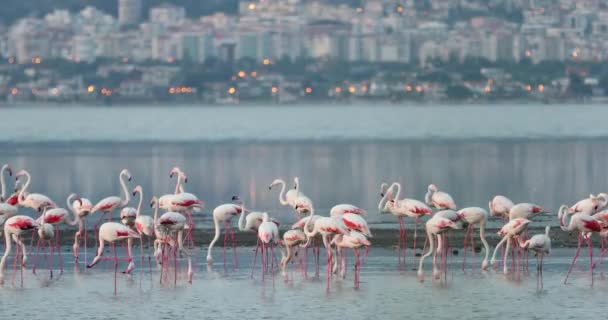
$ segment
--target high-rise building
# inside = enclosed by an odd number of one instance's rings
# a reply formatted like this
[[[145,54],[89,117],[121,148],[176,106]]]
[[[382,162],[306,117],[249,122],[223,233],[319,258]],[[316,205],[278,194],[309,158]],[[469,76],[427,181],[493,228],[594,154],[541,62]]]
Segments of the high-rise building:
[[[136,25],[141,21],[142,11],[142,0],[118,0],[118,10],[119,22],[121,26],[132,26]]]

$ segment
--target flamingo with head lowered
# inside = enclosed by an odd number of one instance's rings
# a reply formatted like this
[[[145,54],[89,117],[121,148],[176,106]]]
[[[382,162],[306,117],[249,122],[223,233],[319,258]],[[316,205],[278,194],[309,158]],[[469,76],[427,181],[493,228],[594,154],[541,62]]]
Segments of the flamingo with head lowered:
[[[502,237],[501,241],[497,244],[494,250],[490,263],[492,266],[496,266],[496,254],[499,248],[506,242],[506,253],[503,260],[503,273],[508,275],[508,266],[507,262],[512,241],[516,239],[519,240],[519,236],[526,230],[531,221],[525,218],[514,218],[504,225],[498,233],[498,235]]]
[[[488,260],[490,248],[485,236],[485,230],[489,214],[485,209],[478,207],[470,207],[459,210],[457,213],[461,220],[468,225],[464,240],[463,249],[464,254],[462,265],[463,273],[465,269],[467,241],[470,237],[471,244],[472,264],[472,270],[474,270],[474,265],[473,267],[475,250],[474,239],[474,233],[475,225],[479,225],[480,229],[479,234],[480,239],[484,247],[485,255],[481,265],[481,270],[486,270],[488,266]]]
[[[545,226],[545,234],[538,234],[533,236],[529,239],[520,243],[520,247],[521,247],[527,250],[533,250],[535,253],[537,261],[537,290],[543,290],[543,260],[545,255],[549,255],[551,250],[551,239],[549,235],[550,230],[550,226]]]
[[[427,205],[434,207],[439,210],[448,210],[446,209],[456,210],[457,207],[451,195],[445,192],[439,190],[435,184],[431,184],[428,186],[428,190],[425,196],[425,201]]]
[[[578,246],[571,265],[567,274],[564,280],[564,284],[566,284],[579,255],[583,241],[584,239],[587,243],[590,261],[590,265],[591,287],[594,283],[594,272],[595,264],[593,261],[593,250],[591,242],[592,233],[600,233],[604,226],[602,222],[589,215],[582,213],[577,213],[573,214],[569,211],[567,206],[562,205],[558,212],[558,217],[561,229],[568,232],[577,231],[578,233]],[[568,224],[566,220],[569,215],[572,215]]]
[[[443,258],[447,247],[445,244],[445,233],[451,229],[459,229],[461,228],[460,224],[446,218],[439,216],[435,216],[426,222],[426,229],[427,237],[429,240],[429,251],[421,257],[419,261],[418,271],[417,274],[419,281],[424,281],[424,272],[423,265],[426,258],[435,252],[433,259],[433,278],[437,279],[441,276],[439,270],[437,267],[437,254],[439,253]],[[435,240],[438,244],[435,250]],[[443,263],[440,269],[444,269]]]
[[[338,234],[350,234],[350,232],[341,219],[329,217],[321,217],[315,220],[311,218],[315,215],[313,206],[311,205],[309,209],[310,211],[310,219],[307,220],[303,230],[308,239],[305,246],[309,246],[313,238],[319,233],[322,237],[323,243],[325,247],[327,256],[326,279],[327,284],[326,289],[329,290],[330,279],[333,265],[332,260],[331,237]],[[310,224],[314,221],[314,225]]]
[[[343,234],[339,234],[335,236],[332,240],[332,244],[334,244],[338,247],[340,251],[347,248],[353,249],[356,258],[355,262],[354,281],[354,287],[359,289],[360,268],[361,270],[360,251],[359,253],[360,248],[364,247],[367,249],[372,244],[365,235],[360,232],[351,230],[350,234],[347,235]],[[341,277],[344,279],[346,275],[346,252],[342,252],[340,255],[341,265]]]
[[[83,238],[85,250],[85,261],[87,260],[86,256],[87,252],[87,239],[86,218],[90,213],[93,208],[93,206],[89,199],[85,198],[80,198],[75,194],[71,194],[66,201],[67,208],[74,214],[75,218],[77,217],[78,223],[78,229],[74,236],[73,253],[75,261],[75,266],[78,266],[80,243],[81,237]]]

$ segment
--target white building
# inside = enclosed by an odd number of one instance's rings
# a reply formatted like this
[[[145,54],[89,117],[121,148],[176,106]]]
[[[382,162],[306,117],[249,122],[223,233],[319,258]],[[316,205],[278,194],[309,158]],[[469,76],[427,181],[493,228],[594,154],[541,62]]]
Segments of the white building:
[[[134,26],[138,24],[141,20],[142,14],[142,0],[118,0],[118,19],[121,26]]]
[[[181,25],[186,17],[186,13],[185,8],[176,6],[169,4],[163,4],[163,5],[156,7],[150,9],[149,15],[149,19],[151,23],[157,23],[166,26],[170,26]]]

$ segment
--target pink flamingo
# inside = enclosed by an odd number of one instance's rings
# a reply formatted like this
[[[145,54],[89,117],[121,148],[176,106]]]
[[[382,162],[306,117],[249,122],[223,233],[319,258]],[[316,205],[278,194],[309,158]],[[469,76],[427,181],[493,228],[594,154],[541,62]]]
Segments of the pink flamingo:
[[[495,248],[492,256],[490,264],[495,267],[496,263],[496,254],[498,249],[506,242],[506,252],[509,252],[512,240],[522,234],[527,228],[531,221],[525,218],[514,218],[504,225],[498,233],[502,238]],[[506,254],[503,260],[503,273],[508,274],[507,262],[508,258],[508,254]]]
[[[18,204],[23,207],[30,208],[37,211],[41,213],[44,208],[49,207],[54,208],[58,206],[48,197],[44,195],[36,193],[27,193],[27,190],[31,182],[31,177],[29,173],[25,170],[20,170],[15,176],[18,181],[20,177],[25,176],[26,180],[25,185],[21,189],[19,193],[18,200]]]
[[[47,216],[46,215],[48,211],[48,207],[45,208],[41,217],[43,219],[38,219],[37,222],[41,225],[38,229],[38,237],[39,237],[37,250],[36,253],[36,261],[38,258],[38,248],[43,241],[48,249],[49,247],[49,255],[48,259],[49,263],[50,278],[52,279],[53,275],[53,262],[52,264],[53,253],[55,245],[52,240],[55,238],[55,229],[53,225],[49,223],[46,223]],[[35,273],[36,263],[35,261],[33,269],[33,273]],[[57,250],[61,250],[58,247]]]
[[[543,260],[545,255],[549,255],[551,250],[551,239],[549,235],[550,230],[550,226],[546,226],[544,234],[538,234],[533,236],[519,245],[526,250],[533,250],[535,253],[537,261],[537,290],[543,290]]]
[[[340,251],[346,248],[354,249],[353,250],[356,258],[355,262],[354,281],[354,286],[357,290],[359,287],[360,272],[361,266],[360,253],[359,251],[361,247],[366,247],[367,250],[371,244],[371,243],[364,234],[360,233],[361,232],[351,230],[350,234],[347,235],[341,234],[336,235],[332,240],[332,244],[334,244],[338,247]],[[340,255],[341,265],[341,277],[344,279],[346,275],[346,254],[345,252]]]
[[[433,260],[433,278],[437,279],[441,276],[439,270],[437,267],[437,255],[439,252],[443,256],[446,249],[445,243],[445,238],[444,234],[450,229],[461,229],[461,225],[449,219],[439,216],[435,216],[426,222],[426,229],[427,237],[429,240],[429,251],[421,257],[419,261],[418,271],[417,274],[419,281],[424,281],[424,272],[423,265],[426,258],[435,252]],[[435,240],[438,244],[435,250]]]
[[[75,266],[78,266],[79,257],[80,241],[83,235],[85,251],[85,262],[87,259],[86,255],[87,243],[87,239],[86,218],[91,212],[93,206],[89,199],[85,198],[80,198],[74,193],[67,197],[66,201],[67,207],[74,215],[78,221],[79,226],[74,236],[73,253],[74,258]]]
[[[286,231],[283,235],[283,244],[286,248],[286,252],[281,251],[282,257],[280,264],[282,269],[282,274],[286,281],[287,279],[287,274],[286,270],[287,266],[292,260],[295,255],[294,247],[302,245],[307,242],[307,238],[304,232],[300,229],[292,229]]]
[[[350,232],[354,232],[353,231],[361,233],[365,238],[371,238],[372,234],[368,225],[364,218],[360,215],[352,213],[348,213],[337,217],[342,220],[343,223]],[[339,246],[336,246],[336,251],[337,259],[334,261],[333,272],[336,273],[339,267],[338,260],[341,260],[341,257],[344,252],[341,250]],[[369,246],[366,246],[366,250],[365,254],[367,257]],[[347,243],[351,240],[355,240],[354,239],[346,239]]]
[[[188,221],[186,227],[187,231],[186,238],[188,245],[191,249],[195,246],[192,237],[194,227],[194,223],[192,215],[192,211],[199,212],[204,206],[204,201],[200,200],[194,194],[185,192],[181,183],[187,183],[188,179],[187,176],[176,167],[171,171],[170,176],[171,177],[177,173],[178,181],[175,189],[175,193],[162,196],[158,199],[159,207],[171,212],[178,212],[184,214],[187,218]]]
[[[349,234],[350,232],[344,224],[342,220],[340,219],[329,217],[321,217],[313,221],[315,222],[311,229],[312,218],[309,219],[304,226],[303,230],[308,239],[306,244],[306,248],[310,245],[311,241],[317,234],[321,234],[326,251],[327,259],[326,271],[327,275],[326,279],[327,281],[327,290],[329,290],[329,282],[333,265],[332,260],[332,251],[330,242],[330,238],[334,235],[339,234]],[[314,206],[311,205],[309,209],[310,211],[310,217],[314,217]]]
[[[317,215],[313,216],[307,216],[299,220],[291,226],[291,230],[298,230],[303,231],[305,225],[308,220],[312,219],[309,227],[311,228],[314,226],[316,220],[321,217]],[[320,250],[319,245],[316,240],[317,239],[312,239],[312,245],[313,255],[315,262],[315,278],[319,276],[319,271],[320,265],[319,267]],[[307,254],[305,254],[302,262],[304,270],[304,276],[307,277],[308,266],[307,259]],[[308,230],[312,232],[312,229]],[[306,250],[308,249],[306,246]]]
[[[516,218],[520,218],[531,219],[540,214],[548,212],[542,207],[538,205],[530,203],[518,203],[511,208],[509,212],[509,219],[512,220]]]
[[[504,219],[509,216],[510,209],[514,206],[514,203],[508,198],[504,196],[500,195],[496,195],[489,203],[490,214],[495,217],[501,217],[504,225]]]
[[[263,281],[268,270],[268,248],[270,248],[271,258],[272,259],[271,266],[271,272],[274,273],[275,269],[275,262],[276,258],[274,250],[274,245],[279,245],[280,241],[278,229],[277,225],[271,221],[267,213],[263,213],[263,221],[260,225],[258,229],[258,237],[261,243],[262,269]]]
[[[166,212],[158,218],[159,200],[154,196],[151,201],[150,205],[155,208],[154,219],[155,233],[156,239],[154,243],[155,251],[154,255],[159,265],[162,265],[161,261],[165,261],[164,250],[163,246],[168,245],[173,249],[174,271],[174,285],[177,281],[177,253],[183,254],[187,257],[188,265],[187,276],[188,274],[188,282],[191,283],[193,275],[191,257],[191,253],[184,248],[183,243],[183,233],[186,228],[187,220],[185,216],[180,213],[174,212]],[[161,282],[162,280],[162,272],[161,274]]]
[[[17,215],[9,218],[5,221],[4,227],[5,245],[5,251],[0,262],[0,284],[4,284],[4,273],[6,261],[12,250],[12,240],[21,248],[21,260],[20,264],[22,270],[26,263],[27,259],[27,253],[26,248],[21,239],[22,234],[27,231],[39,228],[40,226],[33,218],[21,215]],[[17,254],[16,262],[20,254]],[[21,276],[21,281],[23,284],[23,279]],[[21,275],[23,275],[22,271]]]
[[[475,250],[473,232],[474,234],[475,224],[480,226],[479,236],[484,246],[485,256],[482,262],[481,269],[486,270],[488,266],[488,260],[490,248],[485,237],[485,228],[489,214],[485,209],[478,207],[468,207],[458,211],[458,215],[462,220],[468,224],[467,230],[465,234],[463,249],[463,254],[462,271],[464,272],[466,260],[467,239],[470,238],[471,243],[472,265],[472,270],[474,270],[474,265],[473,267]]]
[[[452,197],[447,193],[439,190],[433,183],[428,186],[428,190],[425,196],[425,200],[426,204],[439,210],[445,210],[447,209],[456,210],[457,207]]]
[[[207,263],[213,263],[212,250],[219,238],[221,233],[220,225],[224,224],[224,268],[226,264],[226,248],[229,234],[232,240],[234,262],[234,266],[238,268],[238,263],[237,259],[235,238],[232,223],[232,218],[240,214],[244,211],[244,207],[243,203],[238,196],[233,196],[232,199],[233,203],[223,204],[217,207],[213,211],[213,217],[215,232],[214,237],[209,245],[207,255]]]
[[[87,268],[92,268],[100,261],[103,255],[105,242],[113,244],[112,246],[114,254],[114,295],[117,295],[117,278],[118,258],[116,253],[115,242],[123,240],[127,240],[127,252],[128,256],[127,258],[128,264],[127,269],[122,273],[129,273],[134,269],[134,265],[132,257],[132,240],[141,237],[138,233],[127,226],[116,222],[105,222],[99,229],[99,246],[96,255],[91,263],[87,265]]]
[[[143,188],[139,185],[134,188],[132,192],[132,196],[134,197],[139,193],[139,201],[133,226],[140,235],[140,245],[141,261],[143,265],[143,236],[145,235],[148,239],[149,245],[151,240],[154,236],[154,221],[152,217],[147,215],[142,215],[141,213],[143,201]],[[148,262],[150,265],[151,258],[148,254]]]
[[[63,273],[63,268],[61,250],[59,240],[60,239],[58,225],[63,224],[70,226],[74,226],[79,223],[79,219],[78,215],[71,216],[69,211],[63,208],[55,208],[49,209],[47,206],[43,215],[36,220],[40,224],[46,227],[47,224],[54,227],[55,244],[55,248],[60,261],[60,273]],[[40,245],[40,240],[37,244],[36,255],[36,259],[32,270],[35,274],[39,249]],[[68,197],[67,202],[69,203],[71,200],[78,201],[81,199],[77,195],[73,194]],[[54,251],[51,249],[51,253]]]
[[[399,199],[401,192],[401,183],[395,182],[389,187],[384,182],[381,186],[381,194],[382,198],[379,204],[379,209],[381,213],[390,212],[398,218],[399,224],[399,240],[398,244],[399,258],[399,264],[401,264],[401,246],[403,246],[403,267],[405,268],[407,242],[407,231],[405,227],[404,218],[407,217],[414,218],[416,222],[415,227],[413,247],[413,259],[415,259],[416,252],[417,232],[419,220],[422,217],[426,215],[430,215],[432,212],[431,208],[424,203],[418,200],[405,198],[403,199]],[[396,187],[396,192],[393,198],[393,191]]]
[[[593,286],[594,281],[593,276],[593,270],[595,266],[593,262],[593,249],[591,243],[592,232],[600,233],[603,228],[603,224],[591,216],[580,213],[573,214],[569,211],[567,206],[562,205],[558,212],[558,218],[560,222],[560,226],[563,231],[571,232],[575,230],[578,231],[578,244],[576,252],[567,274],[564,280],[564,284],[566,284],[573,267],[576,262],[584,239],[587,243],[590,261],[591,286]],[[565,221],[568,215],[572,215],[568,224]]]
[[[311,199],[300,191],[300,186],[299,177],[294,177],[294,181],[295,189],[297,196],[295,200],[294,210],[295,210],[297,214],[299,219],[301,218],[301,214],[310,212],[310,208],[313,204]]]
[[[601,193],[596,196],[590,193],[590,196],[577,202],[576,204],[569,208],[570,212],[575,213],[582,213],[587,215],[591,215],[596,213],[600,210],[606,206],[608,199],[604,197]]]
[[[279,200],[280,204],[285,206],[289,206],[293,208],[295,207],[295,202],[298,195],[298,191],[294,189],[289,189],[286,193],[286,184],[284,180],[280,179],[276,179],[269,185],[269,190],[273,190],[271,189],[276,186],[281,185],[281,189],[279,195]]]
[[[97,229],[97,226],[102,219],[106,214],[109,214],[109,219],[112,220],[112,213],[116,210],[124,207],[130,202],[130,197],[125,180],[131,181],[132,177],[130,173],[127,169],[123,169],[119,175],[119,179],[121,187],[123,198],[118,196],[110,196],[105,198],[101,200],[95,205],[91,211],[91,215],[98,211],[104,212],[103,214],[99,219],[95,225],[95,229]]]

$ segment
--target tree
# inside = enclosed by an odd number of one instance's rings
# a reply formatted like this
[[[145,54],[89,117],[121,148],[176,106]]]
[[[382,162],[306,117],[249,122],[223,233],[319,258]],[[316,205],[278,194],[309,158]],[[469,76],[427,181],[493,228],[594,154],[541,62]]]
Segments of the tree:
[[[472,91],[467,88],[467,87],[460,85],[452,85],[447,87],[446,93],[449,99],[458,100],[465,100],[471,98],[473,95]]]

